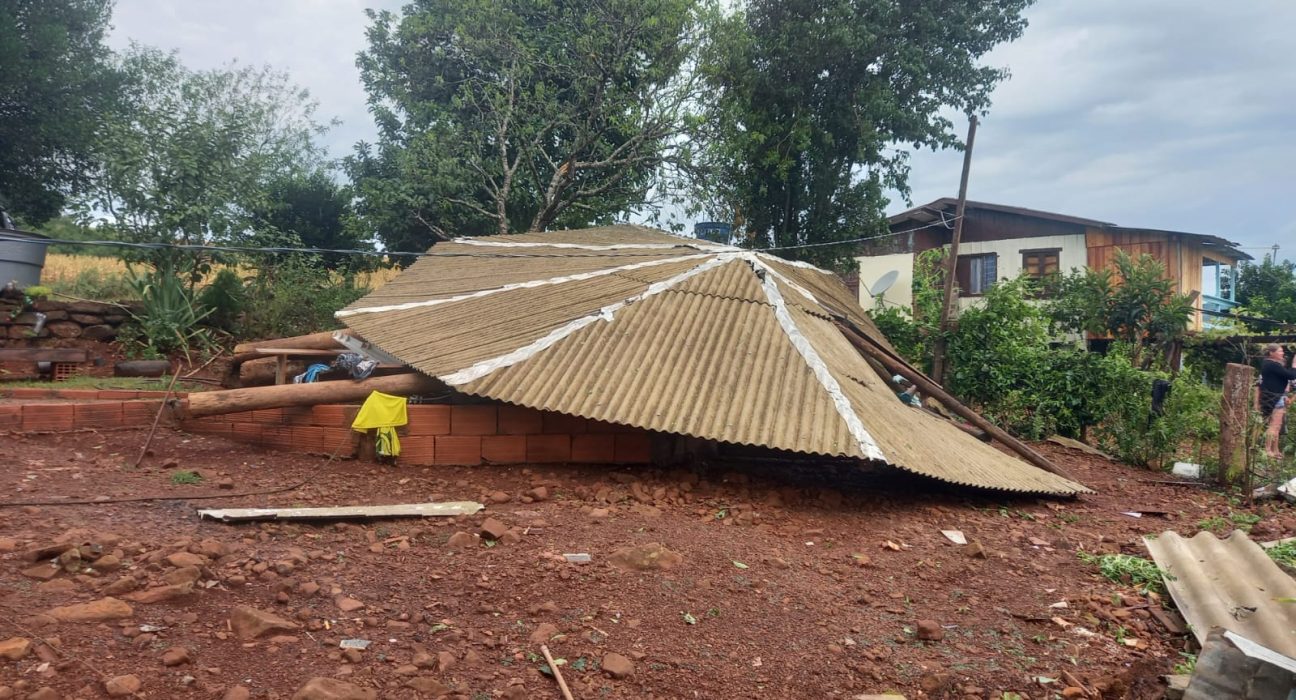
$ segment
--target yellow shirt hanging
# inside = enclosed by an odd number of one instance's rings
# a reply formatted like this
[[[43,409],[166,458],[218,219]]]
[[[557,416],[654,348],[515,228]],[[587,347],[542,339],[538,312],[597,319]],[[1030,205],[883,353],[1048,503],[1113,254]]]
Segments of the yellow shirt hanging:
[[[400,444],[395,428],[408,423],[406,398],[374,391],[369,396],[357,414],[351,426],[355,431],[377,430],[376,451],[379,456],[398,456],[400,452]]]

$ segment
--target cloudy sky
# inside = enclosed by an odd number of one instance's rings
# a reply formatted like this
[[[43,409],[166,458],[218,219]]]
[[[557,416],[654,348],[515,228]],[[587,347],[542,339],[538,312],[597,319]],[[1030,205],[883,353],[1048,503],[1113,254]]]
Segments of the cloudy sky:
[[[1296,215],[1286,203],[1296,183],[1296,31],[1296,3],[1289,0],[1040,0],[1028,13],[1031,23],[1023,39],[994,51],[987,62],[1010,68],[1013,77],[996,90],[993,107],[978,132],[970,190],[973,199],[1054,211],[1127,225],[1211,233],[1241,242],[1256,257],[1278,243],[1281,257],[1296,257]],[[353,57],[364,45],[365,7],[398,8],[401,0],[118,0],[111,44],[120,49],[131,40],[177,51],[191,68],[214,67],[235,60],[284,68],[319,100],[321,116],[341,119],[328,138],[333,155],[343,156],[358,139],[372,139],[373,131]],[[961,154],[921,152],[913,156],[912,199],[916,204],[957,193]]]

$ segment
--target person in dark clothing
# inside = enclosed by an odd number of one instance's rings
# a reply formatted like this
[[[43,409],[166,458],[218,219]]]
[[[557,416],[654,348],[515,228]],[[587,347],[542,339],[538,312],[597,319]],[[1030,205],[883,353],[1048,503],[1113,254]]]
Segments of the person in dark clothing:
[[[1278,446],[1286,410],[1287,395],[1290,389],[1290,382],[1296,381],[1296,370],[1285,366],[1285,350],[1280,344],[1272,343],[1265,347],[1265,358],[1261,364],[1260,379],[1257,395],[1258,407],[1267,424],[1265,451],[1272,458],[1281,459],[1282,455]]]

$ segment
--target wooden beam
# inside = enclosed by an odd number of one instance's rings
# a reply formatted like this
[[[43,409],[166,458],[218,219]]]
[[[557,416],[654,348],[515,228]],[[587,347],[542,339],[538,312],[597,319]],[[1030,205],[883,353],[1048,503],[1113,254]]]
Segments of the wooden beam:
[[[255,352],[260,347],[266,347],[300,349],[339,349],[339,344],[333,337],[334,330],[317,333],[280,339],[274,339],[241,343],[235,346],[233,353],[236,356],[246,353]],[[344,330],[340,332],[350,334],[350,330]]]
[[[1252,409],[1254,369],[1248,365],[1228,363],[1226,367],[1221,398],[1218,482],[1226,486],[1240,482],[1246,468],[1246,453],[1249,448],[1247,431]]]
[[[837,325],[851,344],[866,357],[874,359],[891,373],[900,375],[913,382],[922,393],[936,399],[952,412],[988,434],[1030,463],[1044,470],[1075,482],[1074,477],[1031,448],[961,403],[928,377],[868,338],[851,324],[844,316],[835,318]]]
[[[178,418],[183,419],[270,408],[354,402],[363,400],[373,391],[405,396],[443,391],[445,385],[425,375],[411,372],[356,381],[344,380],[282,385],[195,393],[176,402],[174,410]]]
[[[0,361],[7,362],[67,362],[80,363],[89,361],[89,351],[85,349],[69,348],[0,348]]]

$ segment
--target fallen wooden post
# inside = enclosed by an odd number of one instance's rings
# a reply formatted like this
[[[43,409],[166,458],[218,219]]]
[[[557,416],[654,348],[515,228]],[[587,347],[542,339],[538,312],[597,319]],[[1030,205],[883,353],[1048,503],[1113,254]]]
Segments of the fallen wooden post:
[[[251,508],[211,509],[198,511],[200,518],[210,518],[228,522],[239,522],[261,520],[361,520],[418,517],[444,517],[473,514],[485,507],[481,503],[470,501],[364,506],[300,508]]]
[[[559,686],[565,700],[574,700],[572,695],[559,669],[546,645],[541,645],[541,651]]]
[[[362,402],[373,390],[394,395],[406,396],[444,391],[445,387],[439,381],[418,373],[411,372],[359,380],[341,380],[193,393],[173,404],[177,418],[184,419],[263,409],[336,403]]]
[[[259,347],[268,347],[289,349],[317,349],[322,350],[337,349],[341,347],[334,337],[335,330],[285,338],[265,340],[237,344],[234,348],[233,355],[256,352]],[[350,335],[350,330],[336,331]]]
[[[952,412],[988,434],[1030,463],[1053,474],[1075,481],[1071,475],[1028,446],[964,405],[933,381],[901,359],[880,346],[856,329],[850,321],[842,316],[834,319],[846,338],[859,351],[867,357],[877,361],[890,373],[901,375],[917,386],[919,391],[936,399]]]

